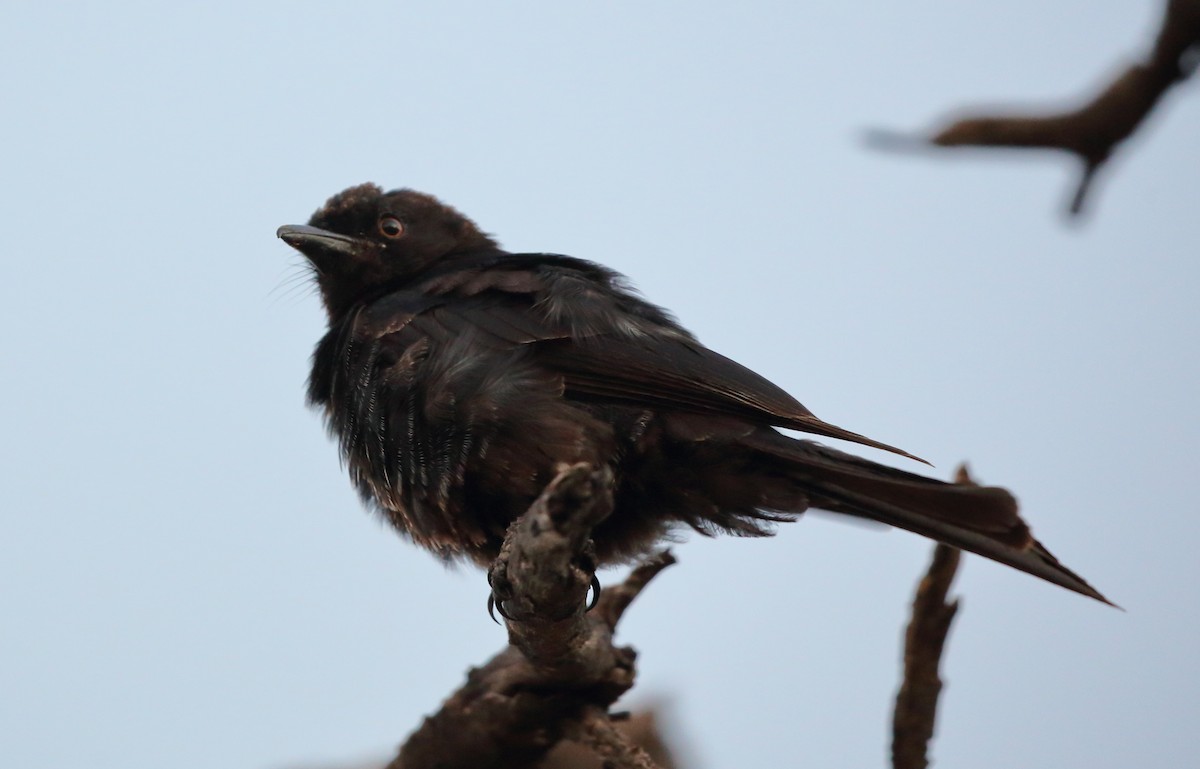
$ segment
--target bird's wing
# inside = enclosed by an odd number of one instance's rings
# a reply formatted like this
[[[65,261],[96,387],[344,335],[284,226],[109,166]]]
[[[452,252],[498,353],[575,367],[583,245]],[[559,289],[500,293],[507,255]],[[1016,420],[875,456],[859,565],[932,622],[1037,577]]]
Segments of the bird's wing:
[[[492,297],[455,298],[430,307],[413,321],[424,333],[451,336],[468,332],[476,338],[490,337],[492,344],[522,346],[530,351],[536,364],[562,377],[567,395],[578,399],[616,402],[746,420],[859,443],[923,461],[910,453],[820,420],[794,398],[758,374],[677,332],[649,333],[630,328],[622,331],[582,333],[564,323],[554,323],[522,302],[498,300]]]
[[[540,340],[535,345],[538,362],[563,374],[568,392],[578,397],[632,402],[642,405],[738,418],[854,442],[892,452],[923,462],[918,456],[822,421],[782,389],[747,368],[689,339],[651,336],[629,338],[612,334],[582,338],[563,338]]]

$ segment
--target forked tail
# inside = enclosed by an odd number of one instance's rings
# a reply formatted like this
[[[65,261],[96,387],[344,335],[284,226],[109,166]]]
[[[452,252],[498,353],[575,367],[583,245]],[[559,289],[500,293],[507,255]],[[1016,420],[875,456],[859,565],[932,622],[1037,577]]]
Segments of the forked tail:
[[[1028,525],[1020,518],[1015,498],[1004,488],[980,486],[969,483],[948,483],[891,468],[808,441],[798,441],[765,429],[745,438],[743,444],[765,457],[784,463],[776,466],[804,490],[812,506],[892,525],[983,556],[1110,605],[1116,606],[1078,575],[1060,563],[1030,532]]]

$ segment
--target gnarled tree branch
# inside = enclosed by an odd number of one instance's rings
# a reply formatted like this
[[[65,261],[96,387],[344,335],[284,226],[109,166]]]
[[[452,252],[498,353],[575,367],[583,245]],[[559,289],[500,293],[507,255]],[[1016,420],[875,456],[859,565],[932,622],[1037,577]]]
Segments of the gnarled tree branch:
[[[510,527],[502,551],[489,574],[496,600],[507,621],[511,645],[483,666],[469,672],[467,682],[410,736],[388,769],[422,769],[426,767],[532,767],[565,736],[578,737],[606,750],[605,760],[615,767],[649,767],[648,758],[607,725],[609,706],[634,684],[634,650],[613,645],[612,635],[623,612],[652,577],[675,560],[666,551],[636,569],[627,582],[606,592],[592,612],[586,612],[586,593],[593,580],[595,565],[589,551],[590,532],[611,510],[611,475],[577,464],[562,471],[527,512]]]

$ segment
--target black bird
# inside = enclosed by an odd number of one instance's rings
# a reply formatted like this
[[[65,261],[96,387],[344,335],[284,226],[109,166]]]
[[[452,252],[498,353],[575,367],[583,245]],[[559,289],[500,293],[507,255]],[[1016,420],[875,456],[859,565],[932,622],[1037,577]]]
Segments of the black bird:
[[[608,466],[614,474],[614,513],[593,532],[601,564],[639,556],[680,523],[707,534],[767,535],[774,523],[794,520],[810,506],[889,524],[982,555],[1101,601],[1105,598],[1051,555],[1030,533],[1011,494],[1002,488],[951,484],[891,468],[776,431],[787,428],[912,455],[825,422],[768,380],[703,346],[667,312],[635,295],[621,275],[595,263],[552,253],[508,253],[465,216],[431,196],[407,189],[388,192],[369,184],[344,190],[313,215],[308,226],[284,225],[277,235],[309,259],[328,315],[329,329],[314,351],[307,398],[323,410],[358,489],[402,534],[445,559],[467,557],[484,566],[496,558],[508,524],[523,513],[565,462]]]

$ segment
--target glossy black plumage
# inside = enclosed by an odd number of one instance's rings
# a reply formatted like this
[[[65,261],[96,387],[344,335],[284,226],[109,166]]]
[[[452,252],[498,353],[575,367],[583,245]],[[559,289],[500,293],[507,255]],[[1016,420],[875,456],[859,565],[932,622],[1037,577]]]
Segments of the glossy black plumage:
[[[284,226],[278,234],[310,259],[329,316],[330,328],[315,350],[308,399],[323,410],[361,494],[413,541],[446,558],[465,556],[485,565],[496,556],[507,525],[526,508],[565,462],[610,466],[615,476],[615,512],[594,534],[601,561],[619,560],[642,553],[680,523],[706,533],[764,534],[812,506],[892,524],[986,556],[1100,600],[1106,599],[1058,562],[1030,535],[1011,495],[1001,488],[945,484],[781,434],[774,428],[784,427],[909,454],[821,421],[787,393],[750,370],[704,347],[666,312],[634,295],[619,275],[594,263],[555,254],[508,254],[459,212],[422,193],[363,185],[335,195],[305,226]]]

